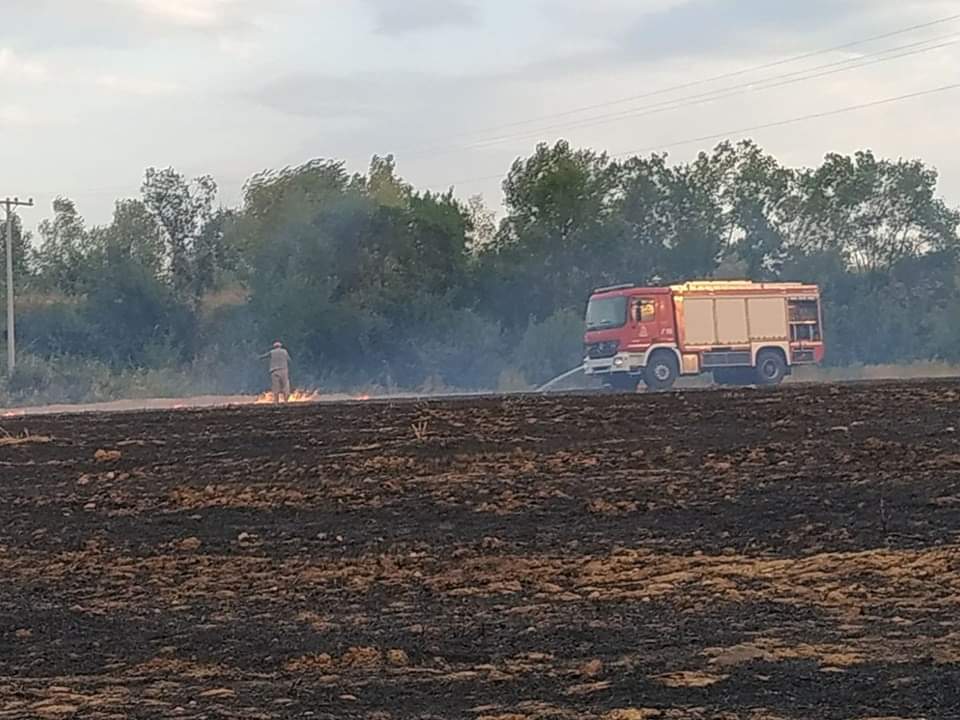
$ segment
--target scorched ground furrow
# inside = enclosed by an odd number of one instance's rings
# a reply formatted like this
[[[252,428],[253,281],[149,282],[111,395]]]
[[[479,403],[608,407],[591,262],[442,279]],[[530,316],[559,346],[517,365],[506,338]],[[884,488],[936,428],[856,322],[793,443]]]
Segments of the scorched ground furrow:
[[[8,435],[29,440],[0,444],[0,718],[75,717],[424,717],[747,718],[953,717],[960,677],[960,440],[957,414],[960,386],[948,381],[621,396],[511,397],[24,418],[4,422]]]

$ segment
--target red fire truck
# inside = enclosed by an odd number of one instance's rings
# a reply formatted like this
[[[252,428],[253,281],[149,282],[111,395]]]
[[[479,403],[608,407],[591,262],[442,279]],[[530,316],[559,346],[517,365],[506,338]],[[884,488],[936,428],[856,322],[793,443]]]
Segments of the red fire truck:
[[[741,385],[778,385],[796,366],[821,363],[825,352],[819,287],[800,283],[757,283],[746,281],[699,281],[664,287],[641,287],[623,285],[598,289],[591,295],[586,311],[585,374],[602,379],[605,385],[614,389],[634,391],[642,380],[652,390],[670,389],[678,377],[710,373],[718,384]]]

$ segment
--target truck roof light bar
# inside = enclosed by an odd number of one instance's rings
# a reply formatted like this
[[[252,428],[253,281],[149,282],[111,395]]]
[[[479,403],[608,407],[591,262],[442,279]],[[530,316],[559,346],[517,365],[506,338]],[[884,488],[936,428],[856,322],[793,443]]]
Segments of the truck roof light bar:
[[[636,287],[636,285],[632,283],[625,283],[627,284],[622,284],[598,288],[593,290],[594,294],[606,292],[610,292],[620,290],[630,289]]]

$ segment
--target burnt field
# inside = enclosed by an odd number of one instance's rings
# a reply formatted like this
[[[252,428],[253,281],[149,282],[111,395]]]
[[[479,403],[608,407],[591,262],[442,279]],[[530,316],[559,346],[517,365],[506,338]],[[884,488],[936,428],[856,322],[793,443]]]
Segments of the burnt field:
[[[960,702],[960,384],[940,381],[627,396],[501,398],[36,417],[3,420],[0,436],[0,718],[573,718],[640,720],[712,718],[957,718]]]

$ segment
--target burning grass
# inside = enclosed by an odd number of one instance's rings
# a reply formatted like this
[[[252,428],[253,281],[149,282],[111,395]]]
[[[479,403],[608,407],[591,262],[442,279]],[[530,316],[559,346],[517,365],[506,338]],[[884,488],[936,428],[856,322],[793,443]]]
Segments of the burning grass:
[[[323,398],[322,394],[317,391],[299,390],[294,390],[286,399],[285,403],[303,403],[318,402]],[[265,392],[258,396],[254,402],[259,405],[274,404],[275,401],[272,392]]]

